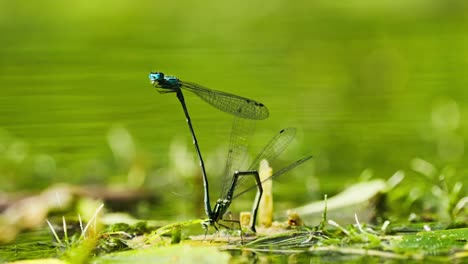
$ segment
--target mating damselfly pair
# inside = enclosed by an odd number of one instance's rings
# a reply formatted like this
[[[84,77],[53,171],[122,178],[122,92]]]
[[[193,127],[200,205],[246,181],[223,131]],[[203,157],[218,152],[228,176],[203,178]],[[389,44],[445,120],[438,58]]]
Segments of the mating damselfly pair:
[[[160,72],[151,72],[149,76],[151,83],[161,93],[175,93],[183,109],[186,119],[200,163],[204,187],[204,202],[205,212],[208,218],[202,224],[206,231],[210,225],[216,229],[229,207],[233,199],[252,189],[257,188],[257,194],[253,206],[250,227],[252,231],[256,232],[255,225],[258,208],[263,191],[262,184],[257,170],[261,160],[266,159],[270,162],[280,154],[289,144],[295,136],[295,128],[289,128],[283,129],[271,139],[247,168],[243,168],[243,157],[246,153],[247,147],[247,135],[252,132],[253,120],[263,120],[269,116],[269,111],[265,105],[256,101],[236,95],[210,89],[194,83],[183,81],[173,76],[167,76]],[[203,159],[182,90],[191,92],[218,109],[236,117],[233,123],[225,172],[220,197],[212,208],[210,203],[209,190],[209,184]],[[312,158],[312,156],[306,156],[278,171],[263,181],[271,179],[285,173]],[[236,189],[248,176],[253,177],[256,184],[235,194]]]

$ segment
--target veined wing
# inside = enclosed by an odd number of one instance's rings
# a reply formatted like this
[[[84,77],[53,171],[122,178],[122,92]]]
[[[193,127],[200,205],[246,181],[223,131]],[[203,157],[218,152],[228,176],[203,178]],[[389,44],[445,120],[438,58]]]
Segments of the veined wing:
[[[240,118],[235,117],[233,123],[230,137],[230,141],[224,174],[224,177],[222,181],[222,185],[221,192],[219,197],[225,197],[232,183],[232,177],[234,176],[234,172],[243,168],[245,164],[247,156],[249,141],[249,137],[254,133],[255,127],[255,121],[246,119]]]
[[[194,93],[202,99],[216,108],[227,113],[243,118],[257,120],[261,120],[265,119],[269,116],[269,112],[266,106],[261,103],[251,99],[246,98],[236,95],[210,89],[194,83],[181,81],[181,88],[190,91]]]
[[[261,160],[265,159],[271,162],[280,154],[281,154],[294,138],[296,133],[296,128],[286,128],[281,130],[278,134],[274,136],[260,152],[248,168],[249,171],[254,170],[258,170],[259,165]],[[243,185],[250,177],[240,177],[237,182],[236,188]]]
[[[277,156],[283,152],[285,148],[289,145],[294,138],[296,133],[296,129],[291,127],[281,130],[276,136],[271,139],[268,143],[257,156],[251,164],[248,170],[258,170],[259,165],[261,160],[265,159],[269,162],[272,162]]]
[[[314,157],[312,156],[307,156],[303,158],[299,160],[298,160],[284,168],[278,171],[271,176],[263,180],[262,183],[268,180],[270,180],[279,176],[291,170],[305,162],[310,159]],[[256,184],[243,190],[238,192],[233,198],[234,199],[238,197],[247,192],[257,188]]]

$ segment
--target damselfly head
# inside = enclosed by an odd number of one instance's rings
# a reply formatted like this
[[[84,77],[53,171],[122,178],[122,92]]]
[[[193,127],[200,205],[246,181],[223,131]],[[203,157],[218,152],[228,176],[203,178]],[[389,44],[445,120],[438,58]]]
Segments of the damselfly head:
[[[202,228],[206,230],[212,225],[213,225],[213,221],[211,219],[207,219],[205,220],[204,220],[201,222]]]
[[[160,72],[152,72],[149,74],[149,78],[152,84],[156,83],[154,82],[160,82],[158,81],[164,80],[164,73]]]

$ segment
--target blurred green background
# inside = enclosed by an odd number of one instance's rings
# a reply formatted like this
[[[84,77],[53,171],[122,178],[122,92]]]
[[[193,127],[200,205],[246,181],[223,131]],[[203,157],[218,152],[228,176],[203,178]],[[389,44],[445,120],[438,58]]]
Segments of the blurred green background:
[[[426,160],[438,167],[451,166],[458,169],[454,179],[466,179],[464,142],[467,137],[466,103],[468,99],[468,1],[354,1],[340,4],[328,1],[131,1],[127,0],[99,1],[5,1],[0,2],[0,189],[9,192],[27,189],[41,189],[55,183],[106,184],[131,187],[142,186],[171,193],[181,191],[180,181],[187,175],[199,175],[189,133],[179,104],[173,94],[159,95],[149,82],[148,73],[156,70],[215,89],[237,94],[260,101],[269,107],[270,119],[257,123],[252,154],[282,127],[298,127],[299,134],[294,144],[272,167],[278,168],[304,155],[314,154],[314,161],[297,169],[280,182],[280,191],[308,200],[321,198],[323,193],[333,193],[356,181],[363,170],[370,168],[376,177],[387,178],[399,169],[408,169],[414,157]],[[229,137],[231,117],[214,109],[195,96],[185,95],[213,183],[210,187],[217,191],[216,172],[222,171],[223,156]],[[190,192],[200,192],[201,183],[194,181]],[[173,199],[187,200],[187,193]]]

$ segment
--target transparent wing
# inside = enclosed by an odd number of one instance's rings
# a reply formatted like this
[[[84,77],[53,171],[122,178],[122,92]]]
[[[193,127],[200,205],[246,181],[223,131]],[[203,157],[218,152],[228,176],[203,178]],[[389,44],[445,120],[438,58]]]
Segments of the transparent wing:
[[[280,154],[281,154],[294,138],[296,133],[296,128],[286,128],[281,130],[278,134],[274,136],[260,152],[253,161],[247,170],[258,170],[259,165],[261,160],[265,159],[271,162]],[[236,187],[237,188],[243,185],[245,182],[250,180],[252,183],[252,177],[240,177],[237,182]],[[237,170],[241,170],[242,167],[238,167]]]
[[[182,86],[180,87],[194,93],[202,99],[216,108],[220,110],[238,117],[249,119],[257,120],[261,120],[265,119],[269,116],[269,112],[266,106],[256,101],[236,95],[231,94],[219,91],[209,89],[200,85],[190,82],[185,82],[181,81]]]
[[[253,134],[255,129],[255,121],[235,117],[233,123],[231,133],[230,142],[224,174],[224,177],[222,181],[222,185],[221,192],[219,197],[224,197],[228,190],[231,184],[233,175],[236,170],[241,170],[244,166],[247,157],[249,136]]]
[[[263,180],[262,183],[266,181],[277,177],[295,168],[303,163],[308,160],[312,158],[314,156],[308,156],[298,160],[284,168],[275,173],[271,176]],[[251,186],[238,192],[233,198],[234,199],[238,197],[247,192],[257,188],[256,184]]]
[[[285,148],[289,145],[294,138],[296,133],[296,128],[286,128],[281,130],[275,137],[273,137],[270,141],[262,150],[257,156],[252,163],[249,168],[249,170],[258,170],[259,165],[261,160],[265,159],[269,162],[272,162],[277,156],[283,152]]]

